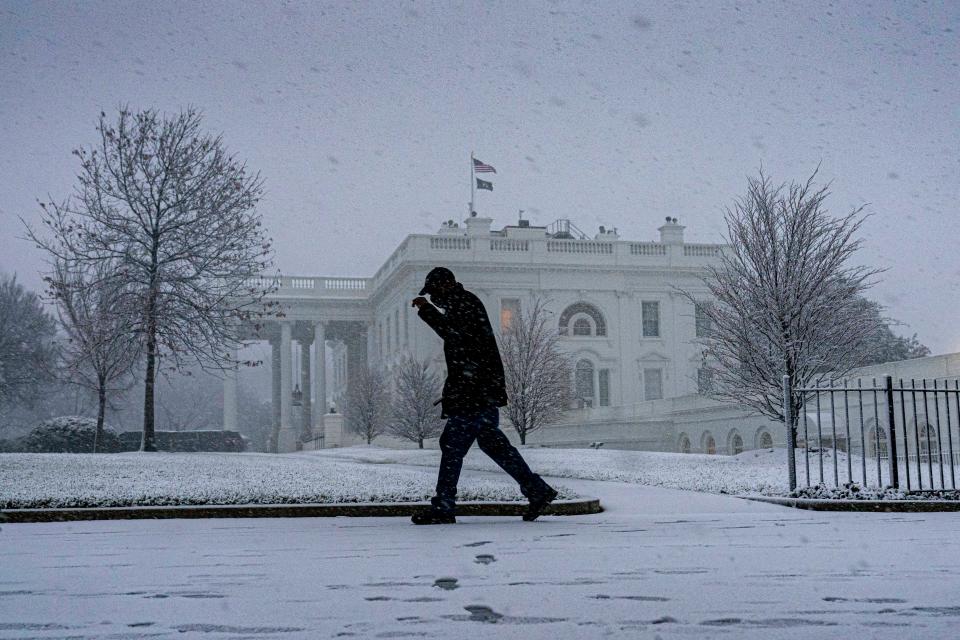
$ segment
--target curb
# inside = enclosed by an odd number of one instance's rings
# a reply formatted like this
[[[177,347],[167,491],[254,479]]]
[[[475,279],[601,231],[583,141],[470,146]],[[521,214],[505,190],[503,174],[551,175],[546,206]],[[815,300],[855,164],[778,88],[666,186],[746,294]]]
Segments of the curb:
[[[408,517],[420,510],[431,506],[426,502],[405,503],[282,504],[145,506],[90,508],[56,508],[0,510],[0,522],[13,523],[61,522],[65,521],[194,518],[280,518],[303,517]],[[526,502],[464,502],[457,505],[456,514],[460,516],[521,516],[526,508]],[[543,515],[586,515],[603,512],[598,498],[556,501],[544,510]]]
[[[875,512],[951,512],[960,511],[960,501],[904,500],[891,500],[887,501],[873,500],[839,500],[817,499],[786,498],[762,496],[738,496],[742,499],[801,509],[820,511]]]

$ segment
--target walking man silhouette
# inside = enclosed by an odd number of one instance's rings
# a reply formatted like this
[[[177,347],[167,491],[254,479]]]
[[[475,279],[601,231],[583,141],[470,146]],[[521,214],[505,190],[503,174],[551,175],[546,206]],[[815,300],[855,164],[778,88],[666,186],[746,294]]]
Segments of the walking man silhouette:
[[[529,504],[522,518],[526,521],[534,521],[557,496],[557,492],[531,470],[520,454],[499,428],[499,408],[508,402],[504,380],[504,370],[495,337],[485,309],[478,297],[464,288],[449,269],[437,266],[428,273],[424,286],[412,303],[418,310],[418,316],[435,331],[443,341],[447,372],[442,395],[442,415],[447,421],[439,441],[442,454],[435,495],[431,501],[431,507],[413,516],[414,524],[439,524],[454,523],[457,486],[464,457],[474,442],[518,483]]]

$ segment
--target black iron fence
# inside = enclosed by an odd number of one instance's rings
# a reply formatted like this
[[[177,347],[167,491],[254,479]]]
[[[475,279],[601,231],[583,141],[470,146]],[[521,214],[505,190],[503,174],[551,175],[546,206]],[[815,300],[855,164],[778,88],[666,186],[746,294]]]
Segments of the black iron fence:
[[[795,424],[794,437],[787,437],[790,488],[819,485],[836,486],[855,482],[867,487],[892,487],[909,491],[956,490],[956,478],[960,470],[960,379],[893,380],[889,375],[878,379],[848,381],[822,380],[806,388],[791,388],[789,377],[784,376],[783,383],[786,424]]]

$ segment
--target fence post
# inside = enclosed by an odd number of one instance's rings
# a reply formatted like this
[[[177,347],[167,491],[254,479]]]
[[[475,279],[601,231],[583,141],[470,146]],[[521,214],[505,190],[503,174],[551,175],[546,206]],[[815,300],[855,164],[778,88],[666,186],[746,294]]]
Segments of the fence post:
[[[888,455],[890,466],[890,476],[891,484],[895,490],[899,488],[898,468],[896,435],[895,422],[894,399],[892,379],[892,375],[884,375],[884,386],[887,408],[888,440]]]
[[[782,379],[783,391],[783,410],[785,426],[787,434],[787,450],[788,464],[789,486],[790,491],[794,491],[796,487],[795,437],[793,425],[792,406],[792,390],[790,376],[785,374]]]

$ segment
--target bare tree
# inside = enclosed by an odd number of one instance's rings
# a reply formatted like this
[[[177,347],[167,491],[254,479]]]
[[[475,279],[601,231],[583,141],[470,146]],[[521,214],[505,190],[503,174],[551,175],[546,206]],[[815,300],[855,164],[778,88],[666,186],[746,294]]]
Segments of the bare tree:
[[[261,301],[268,291],[259,277],[270,265],[271,243],[254,208],[262,194],[262,181],[226,152],[220,136],[211,136],[201,131],[201,114],[192,109],[168,116],[151,109],[135,113],[123,108],[113,124],[101,112],[97,128],[100,138],[95,146],[74,151],[82,163],[75,195],[62,203],[43,204],[43,222],[53,235],[47,238],[28,228],[28,236],[55,258],[87,266],[109,261],[116,264],[124,295],[129,296],[122,308],[137,310],[132,326],[145,346],[143,433],[142,451],[154,451],[155,385],[159,358],[172,370],[193,362],[216,370],[234,366],[230,353],[240,345],[234,327],[238,321],[253,320],[265,311]]]
[[[440,408],[437,402],[441,395],[441,384],[438,376],[430,370],[428,362],[405,357],[395,369],[394,376],[393,420],[386,430],[394,436],[414,442],[422,449],[425,439],[438,437],[442,431],[443,425]]]
[[[348,391],[344,417],[349,430],[363,437],[370,445],[374,439],[385,431],[390,417],[390,392],[384,376],[381,372],[364,365],[359,371],[352,374],[348,382]]]
[[[825,375],[840,377],[862,363],[870,343],[885,325],[879,315],[869,313],[861,293],[870,287],[878,270],[848,264],[863,242],[855,237],[865,219],[861,207],[840,218],[831,218],[824,206],[829,187],[814,188],[815,172],[805,183],[775,186],[762,174],[749,181],[748,193],[725,212],[729,247],[703,278],[713,302],[703,305],[695,294],[687,293],[710,327],[699,340],[704,350],[704,367],[712,380],[710,394],[717,399],[746,405],[775,420],[783,421],[782,379],[785,374],[796,388]],[[798,397],[792,409],[794,434],[800,406]]]
[[[121,307],[129,301],[120,288],[124,285],[115,281],[112,276],[117,270],[111,262],[97,262],[90,266],[88,271],[77,265],[72,266],[60,259],[54,265],[53,275],[46,277],[51,293],[57,304],[60,322],[67,339],[60,350],[67,380],[97,395],[97,415],[93,451],[97,452],[103,439],[104,417],[109,395],[129,389],[133,382],[131,373],[140,356],[140,343],[131,323],[136,315]]]
[[[505,413],[524,445],[529,434],[552,422],[569,406],[573,396],[572,383],[572,367],[568,356],[560,347],[559,333],[552,322],[544,301],[540,298],[533,300],[530,312],[521,311],[510,323],[503,335],[502,345],[505,379],[509,400]]]
[[[56,357],[56,322],[47,312],[36,294],[27,290],[17,282],[16,276],[0,275],[0,406],[7,407],[24,404],[31,405],[40,395],[45,386],[52,381],[51,371]]]

